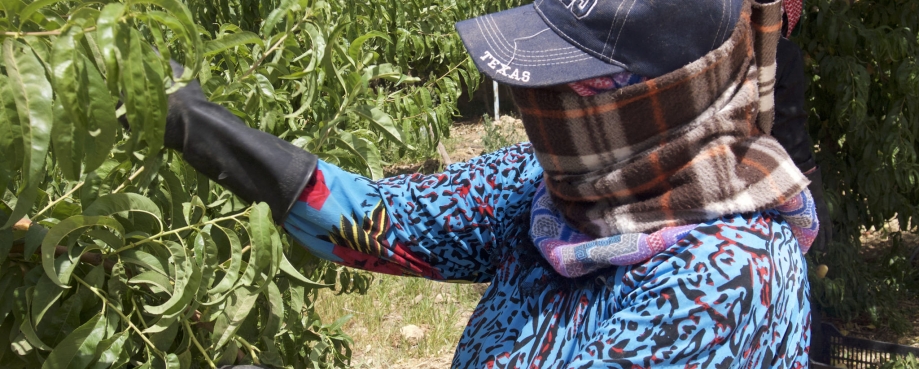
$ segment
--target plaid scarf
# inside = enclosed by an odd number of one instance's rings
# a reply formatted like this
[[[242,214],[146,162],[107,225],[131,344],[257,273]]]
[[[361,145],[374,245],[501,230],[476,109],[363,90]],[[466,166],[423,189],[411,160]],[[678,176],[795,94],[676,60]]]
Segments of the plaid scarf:
[[[778,142],[769,135],[773,117],[772,97],[775,78],[775,50],[781,27],[781,0],[766,5],[748,1],[730,39],[702,58],[674,72],[608,93],[585,97],[543,89],[513,89],[514,97],[538,159],[545,171],[544,179],[554,204],[570,225],[593,238],[629,233],[647,233],[664,228],[699,223],[729,214],[771,209],[786,202],[806,188],[808,182]]]

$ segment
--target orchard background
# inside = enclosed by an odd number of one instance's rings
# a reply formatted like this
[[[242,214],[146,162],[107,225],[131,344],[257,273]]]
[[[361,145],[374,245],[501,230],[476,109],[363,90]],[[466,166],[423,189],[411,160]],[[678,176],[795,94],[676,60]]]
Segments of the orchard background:
[[[460,109],[483,83],[452,27],[459,20],[520,5],[527,1],[441,0],[265,0],[150,0],[124,1],[0,0],[0,278],[0,367],[9,368],[198,368],[247,363],[298,368],[347,367],[354,344],[343,327],[348,317],[318,315],[315,301],[366,292],[373,284],[371,275],[316,260],[272,224],[266,204],[247,205],[187,166],[176,152],[162,148],[167,95],[196,77],[211,100],[225,106],[251,126],[272,133],[349,170],[379,179],[390,165],[435,157]],[[810,253],[811,271],[820,263],[830,266],[826,278],[811,275],[814,298],[829,317],[898,334],[909,332],[919,288],[919,259],[912,237],[919,204],[919,64],[919,2],[902,0],[816,1],[805,3],[805,15],[792,39],[804,50],[808,85],[809,124],[837,233],[827,253]],[[184,75],[174,81],[167,61],[171,58],[186,66]],[[885,242],[862,245],[865,233],[881,233]]]

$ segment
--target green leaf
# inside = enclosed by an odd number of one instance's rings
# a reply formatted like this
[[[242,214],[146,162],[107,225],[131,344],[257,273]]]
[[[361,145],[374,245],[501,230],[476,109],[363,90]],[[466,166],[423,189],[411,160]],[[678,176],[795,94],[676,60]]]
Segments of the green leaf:
[[[353,140],[353,147],[366,163],[371,172],[371,178],[375,180],[382,179],[384,175],[383,168],[383,160],[379,149],[376,144],[363,137],[355,137]]]
[[[209,41],[204,44],[204,57],[215,55],[228,49],[247,44],[257,44],[260,46],[264,46],[261,38],[257,34],[246,31],[225,35],[217,39]]]
[[[149,214],[157,219],[160,224],[160,230],[163,230],[162,218],[162,214],[158,206],[150,199],[142,195],[134,193],[118,193],[100,197],[84,210],[84,215],[91,216],[110,216],[118,213],[135,211]]]
[[[267,204],[262,202],[252,207],[249,219],[249,229],[251,245],[247,266],[243,278],[239,281],[239,285],[248,285],[254,281],[256,277],[263,273],[267,273],[271,263],[271,238],[270,229],[272,226],[270,214],[270,210]]]
[[[131,278],[128,282],[130,284],[145,284],[149,285],[152,292],[157,293],[164,292],[172,296],[173,288],[174,288],[169,278],[155,271],[145,271]]]
[[[14,293],[17,288],[21,287],[22,279],[22,270],[15,268],[11,268],[4,271],[0,272],[0,322],[4,321],[10,312],[14,307]]]
[[[148,95],[154,91],[148,91],[148,84],[146,79],[144,57],[144,49],[146,45],[142,40],[140,32],[133,28],[126,32],[118,32],[116,42],[120,50],[125,53],[124,60],[119,60],[119,66],[121,73],[121,81],[124,88],[124,100],[127,120],[132,127],[141,127],[140,131],[136,129],[131,134],[133,142],[139,140],[141,136],[145,136],[145,131],[150,123],[146,122],[151,118],[154,107],[153,103]]]
[[[216,343],[213,347],[214,352],[218,350],[230,340],[234,336],[253,308],[259,294],[257,289],[253,287],[244,286],[234,290],[234,292],[227,301],[226,307],[215,323],[212,338]]]
[[[53,114],[55,123],[52,129],[52,147],[58,166],[61,170],[64,178],[71,180],[77,180],[81,174],[82,170],[82,148],[80,144],[83,142],[82,137],[85,129],[77,128],[72,115],[67,113],[61,99],[56,99],[53,104]],[[74,140],[75,134],[77,138],[75,143]]]
[[[82,369],[87,367],[91,362],[94,356],[100,341],[104,338],[107,327],[107,320],[102,318],[101,313],[92,318],[68,335],[51,353],[45,361],[42,367],[44,369],[60,368],[75,369]]]
[[[264,96],[268,98],[275,99],[275,91],[273,86],[266,76],[256,73],[253,75],[257,83],[258,89],[260,93]]]
[[[174,229],[183,227],[188,225],[184,218],[182,208],[182,204],[188,201],[188,195],[178,176],[169,169],[164,167],[159,172],[163,179],[168,189],[169,198],[172,205],[170,214],[171,222],[170,226]],[[173,165],[180,165],[180,161],[176,160]]]
[[[84,54],[79,55],[83,58],[82,81],[88,84],[85,86],[84,102],[88,107],[89,118],[87,122],[88,135],[86,135],[84,171],[88,172],[96,170],[110,157],[110,153],[115,146],[117,133],[120,126],[115,116],[115,102],[106,87],[104,78]]]
[[[97,35],[96,40],[106,67],[107,83],[109,90],[112,95],[120,95],[117,83],[119,79],[118,61],[120,57],[120,53],[117,43],[117,39],[123,36],[119,34],[126,28],[119,21],[124,14],[125,8],[124,4],[118,3],[110,3],[103,8],[97,20]]]
[[[28,308],[31,302],[31,297],[34,293],[34,287],[19,287],[14,292],[14,297],[15,305],[14,314],[17,320],[21,322],[19,329],[21,333],[25,336],[28,342],[35,347],[44,350],[49,351],[52,349],[39,338],[34,329],[34,326],[31,321],[31,315]]]
[[[167,268],[167,261],[144,251],[136,249],[129,249],[123,251],[118,254],[123,262],[140,266],[160,274],[167,277],[170,275]]]
[[[169,300],[161,305],[155,306],[145,305],[144,310],[151,314],[169,316],[174,316],[184,310],[195,297],[200,285],[202,277],[202,268],[194,263],[194,259],[188,256],[185,249],[182,245],[168,241],[165,243],[172,254],[176,272],[175,283],[172,295]]]
[[[22,133],[23,145],[26,149],[22,168],[25,179],[22,191],[12,214],[6,224],[0,228],[7,228],[20,219],[30,210],[37,194],[37,188],[45,172],[44,162],[50,145],[50,134],[53,123],[51,86],[46,77],[44,67],[32,51],[8,37],[3,43],[3,54],[7,73],[20,120],[20,126]]]
[[[12,228],[8,228],[6,229],[0,229],[0,265],[4,264],[13,246],[14,236]],[[2,294],[3,290],[0,288],[0,298],[2,298]],[[0,321],[2,321],[2,317],[0,317]]]
[[[121,237],[106,229],[98,228],[88,230],[87,234],[89,238],[95,241],[101,242],[108,246],[111,249],[117,250],[124,246],[124,241]]]
[[[282,0],[280,4],[273,10],[269,14],[266,18],[262,27],[262,34],[268,35],[273,33],[273,30],[276,25],[287,13],[293,7],[298,4],[296,0]]]
[[[201,269],[201,281],[197,291],[197,295],[203,298],[209,288],[210,288],[216,273],[217,257],[217,247],[209,233],[214,227],[208,226],[200,233],[195,237],[194,244],[195,261],[198,269]]]
[[[145,107],[148,115],[143,128],[144,138],[148,145],[148,160],[156,157],[155,155],[163,148],[166,122],[167,100],[165,87],[163,83],[164,79],[164,71],[161,64],[158,59],[159,57],[152,49],[145,44],[141,44],[140,40],[134,40],[132,37],[132,48],[136,45],[142,45],[143,64],[147,93],[146,98],[148,101]],[[150,175],[157,172],[151,167]],[[144,163],[148,167],[151,165]]]
[[[312,72],[316,67],[325,57],[325,53],[327,46],[326,39],[316,24],[307,22],[303,26],[304,31],[308,34],[312,42],[312,48],[314,55],[310,60],[310,62],[303,72]]]
[[[75,232],[94,226],[105,226],[113,229],[124,235],[124,231],[120,223],[113,218],[101,216],[73,216],[62,221],[50,229],[42,243],[41,248],[42,256],[41,254],[42,265],[46,273],[53,283],[64,288],[69,288],[66,283],[69,282],[69,274],[63,282],[59,277],[59,273],[66,276],[66,273],[57,271],[55,267],[55,249],[65,237]],[[68,255],[61,255],[65,257]]]
[[[266,364],[277,366],[284,366],[274,342],[275,334],[281,329],[281,322],[285,314],[282,296],[277,286],[274,282],[269,282],[263,292],[268,301],[269,307],[265,323],[260,332],[262,342],[264,342],[266,348],[260,355],[261,360]]]
[[[359,60],[361,53],[361,49],[364,43],[373,38],[381,38],[385,40],[389,41],[389,38],[387,34],[379,31],[371,31],[359,37],[353,41],[349,47],[348,51],[348,55],[354,60]]]
[[[22,21],[30,19],[33,14],[40,9],[52,5],[63,0],[37,0],[27,5],[20,13],[19,16]]]
[[[23,152],[22,131],[20,127],[20,120],[13,95],[12,88],[8,78],[4,75],[0,74],[0,152],[4,153],[0,159],[0,182],[1,188],[8,188],[8,182],[10,177],[10,173],[17,171],[22,165],[23,161]]]
[[[96,369],[116,368],[115,363],[120,362],[126,362],[129,358],[129,352],[125,349],[126,343],[130,335],[126,332],[120,332],[107,339],[101,340],[97,346],[95,355],[96,359],[91,368]]]
[[[54,284],[48,277],[49,276],[43,274],[36,285],[36,288],[32,300],[31,310],[32,314],[32,321],[36,326],[41,323],[41,321],[44,316],[52,306],[62,295],[64,289]]]
[[[44,238],[48,234],[48,229],[38,224],[33,224],[25,234],[24,239],[23,258],[30,258],[40,246]]]
[[[224,276],[217,285],[208,291],[208,295],[216,295],[221,294],[229,290],[239,278],[240,265],[242,264],[241,259],[242,249],[240,241],[235,232],[233,232],[225,228],[217,226],[217,228],[224,234],[230,248],[229,253],[230,261],[230,265],[224,272]]]
[[[370,121],[371,125],[376,128],[391,140],[405,147],[409,147],[403,140],[399,131],[396,127],[390,116],[376,107],[365,105],[358,106],[353,109],[354,112]]]
[[[168,369],[180,369],[181,367],[181,361],[179,357],[179,356],[174,353],[168,353],[165,358],[165,368]]]
[[[177,368],[190,368],[192,364],[192,354],[190,350],[187,350],[183,352],[184,353],[178,355],[178,364],[179,364]],[[193,334],[191,333],[186,333],[189,334]]]
[[[129,288],[127,285],[128,279],[124,264],[120,260],[112,266],[110,276],[107,285],[107,289],[109,296],[112,301],[115,308],[121,309],[122,298],[128,292]]]
[[[76,47],[82,34],[82,28],[78,25],[71,25],[66,27],[59,37],[53,42],[51,62],[54,91],[57,95],[55,110],[61,112],[55,114],[55,122],[52,132],[52,139],[55,156],[66,179],[77,180],[81,175],[83,134],[86,130],[86,114],[84,107],[79,100],[82,93],[80,75],[83,59],[79,57]]]
[[[386,63],[384,64],[379,64],[366,67],[363,71],[363,76],[368,81],[372,81],[378,79],[382,79],[391,82],[397,83],[409,82],[407,83],[419,82],[420,78],[407,76],[401,73],[398,67],[396,67],[391,64]]]
[[[49,318],[42,330],[46,337],[56,337],[54,338],[64,337],[72,332],[81,324],[80,315],[83,305],[92,297],[84,297],[91,292],[87,291],[85,286],[80,286],[78,292],[73,294],[62,302],[60,307]]]
[[[345,315],[327,326],[327,330],[334,331],[338,330],[354,316],[350,315]]]
[[[188,55],[193,55],[192,60],[191,68],[185,68],[181,79],[185,81],[191,80],[194,75],[198,73],[203,50],[197,26],[191,13],[187,7],[182,3],[176,0],[134,0],[132,4],[148,4],[160,6],[167,11],[180,22],[184,29],[183,35],[191,50],[186,50]],[[186,59],[186,66],[188,64]]]
[[[150,333],[150,341],[153,343],[157,350],[164,351],[168,351],[172,345],[176,343],[176,336],[180,328],[181,324],[176,317],[162,317],[156,324],[145,330],[145,333]]]
[[[333,285],[316,282],[309,279],[302,275],[289,261],[286,256],[282,254],[282,257],[280,266],[280,270],[302,285],[313,288],[321,288],[332,287]]]

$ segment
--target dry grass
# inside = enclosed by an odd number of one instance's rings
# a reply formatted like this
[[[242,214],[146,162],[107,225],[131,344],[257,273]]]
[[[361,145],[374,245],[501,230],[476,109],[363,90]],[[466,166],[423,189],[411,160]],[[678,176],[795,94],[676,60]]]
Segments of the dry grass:
[[[448,368],[456,345],[472,311],[481,297],[482,285],[441,283],[418,278],[378,275],[366,295],[347,295],[337,296],[325,290],[316,301],[316,308],[319,315],[331,319],[350,314],[354,317],[343,328],[354,339],[352,363],[353,368]],[[424,331],[424,337],[419,340],[405,339],[400,332],[401,328],[408,325],[416,325]]]

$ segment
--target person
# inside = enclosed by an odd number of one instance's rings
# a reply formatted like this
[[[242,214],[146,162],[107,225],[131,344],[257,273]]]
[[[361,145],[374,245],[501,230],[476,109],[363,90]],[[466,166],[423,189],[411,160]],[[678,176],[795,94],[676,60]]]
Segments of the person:
[[[533,4],[460,22],[456,27],[478,69],[511,88],[530,141],[446,167],[443,173],[405,175],[374,181],[345,171],[275,137],[247,127],[226,109],[207,101],[196,82],[170,95],[165,145],[180,151],[190,164],[247,201],[268,202],[274,218],[298,243],[318,256],[345,265],[376,272],[458,282],[491,282],[458,342],[452,366],[459,368],[533,368],[744,367],[807,368],[810,312],[805,254],[819,230],[808,179],[770,133],[786,112],[775,106],[776,48],[781,27],[781,1],[760,3],[749,0],[642,1],[632,0],[538,0]]]

